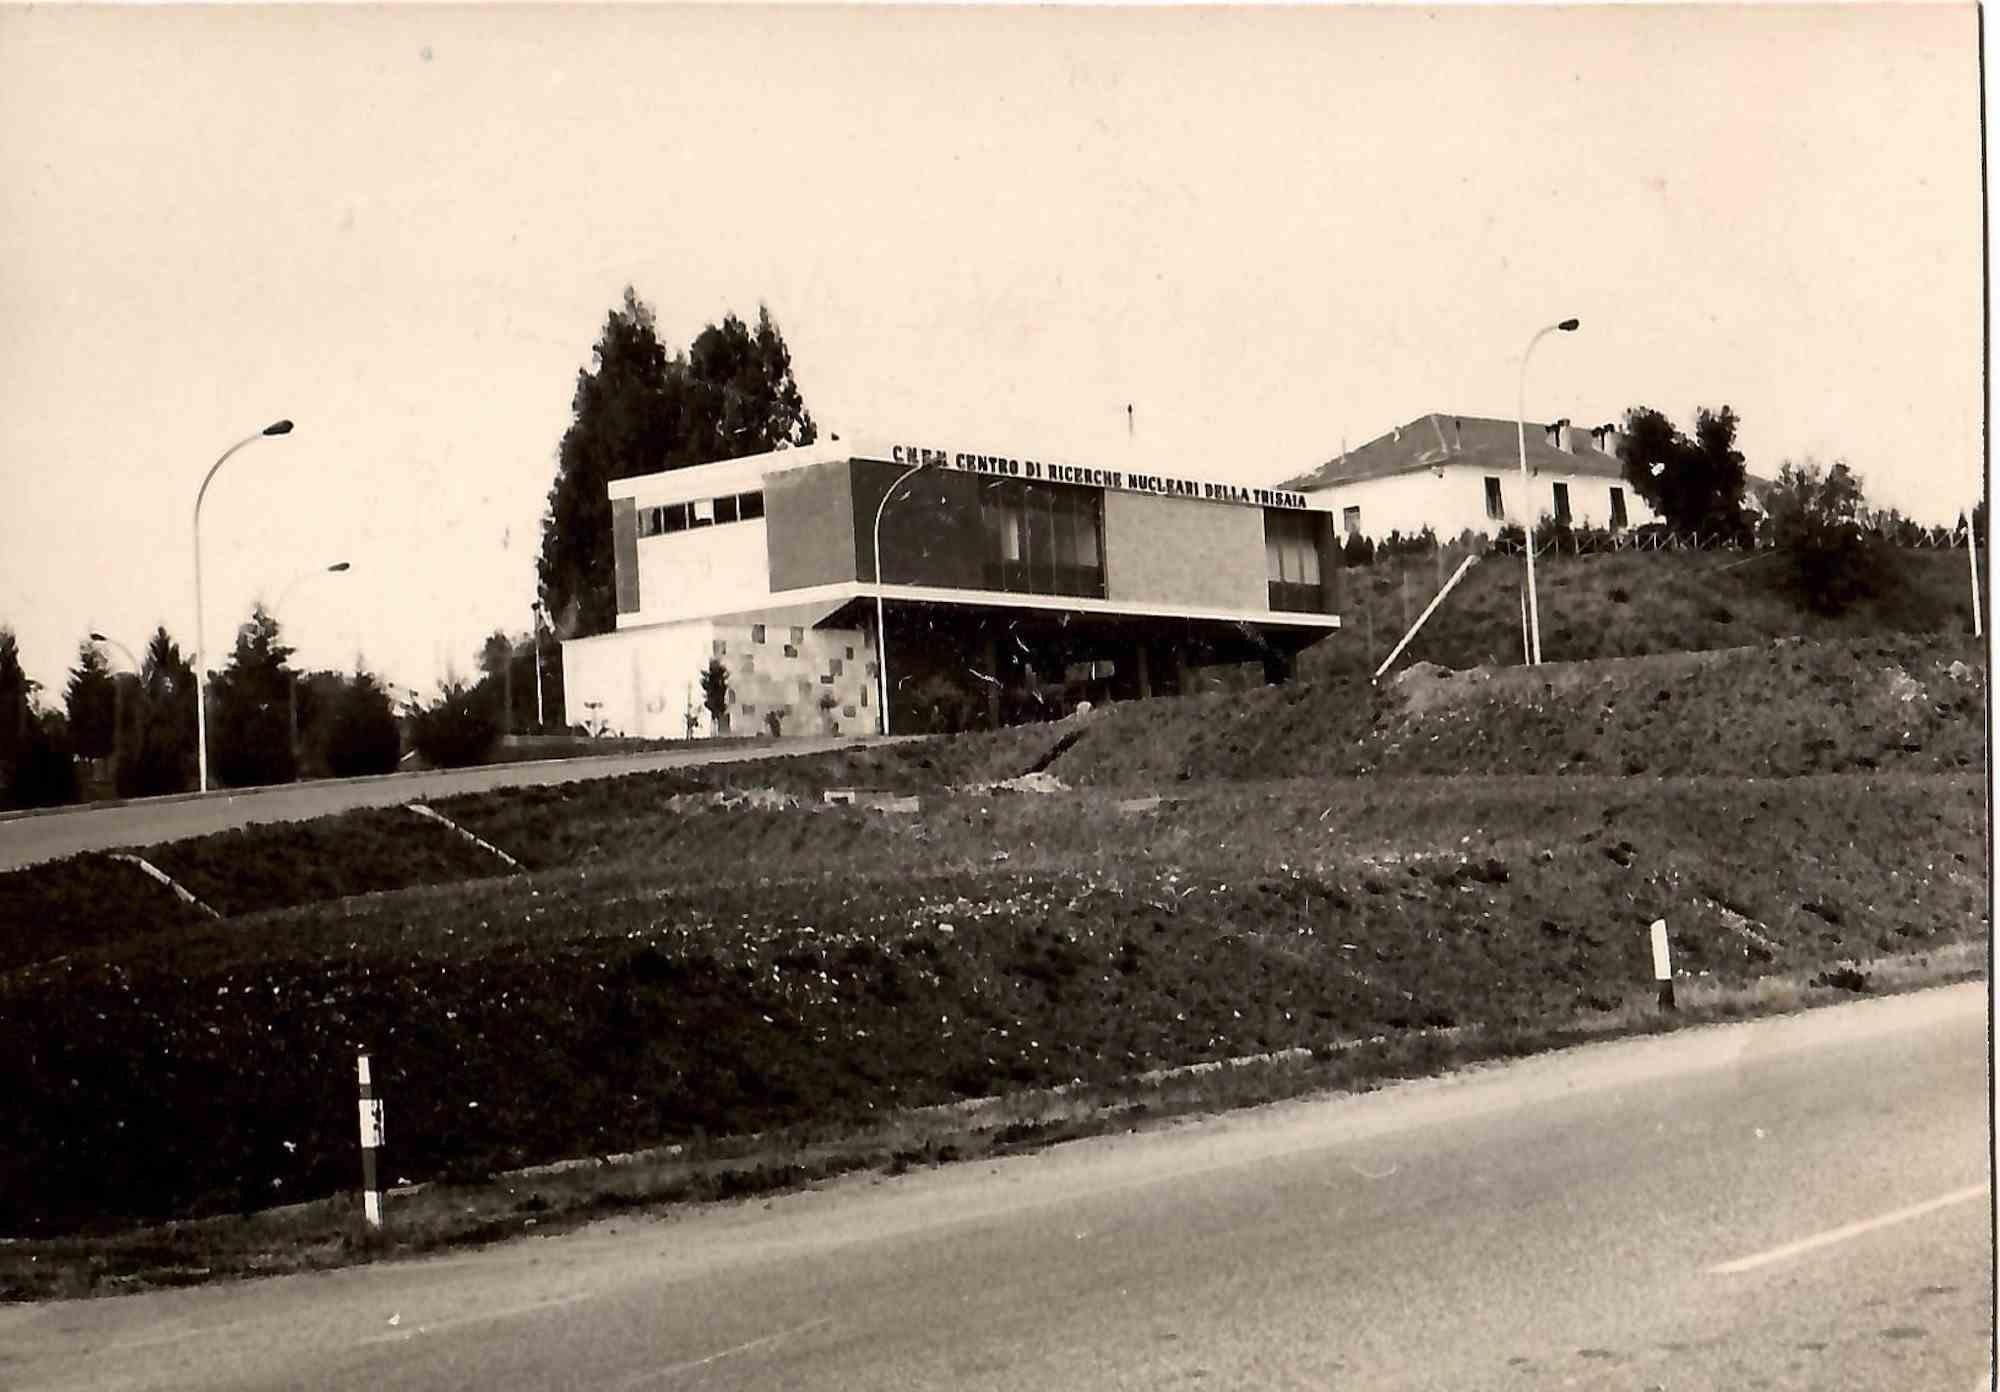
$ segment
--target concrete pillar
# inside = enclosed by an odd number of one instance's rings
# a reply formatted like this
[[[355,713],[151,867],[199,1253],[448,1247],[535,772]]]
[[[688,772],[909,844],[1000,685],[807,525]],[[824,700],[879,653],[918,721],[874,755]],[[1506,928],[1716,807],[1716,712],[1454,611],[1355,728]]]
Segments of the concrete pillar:
[[[1149,665],[1149,652],[1146,642],[1142,639],[1135,643],[1136,661],[1135,671],[1136,675],[1138,699],[1150,699],[1153,693],[1151,683]]]
[[[1177,639],[1172,646],[1172,651],[1175,691],[1177,695],[1186,695],[1190,692],[1188,663],[1185,644]]]

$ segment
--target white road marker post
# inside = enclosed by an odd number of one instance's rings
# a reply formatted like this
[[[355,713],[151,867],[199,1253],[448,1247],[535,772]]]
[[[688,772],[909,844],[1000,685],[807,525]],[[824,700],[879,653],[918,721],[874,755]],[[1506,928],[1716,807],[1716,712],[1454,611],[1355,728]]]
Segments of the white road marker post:
[[[1655,978],[1659,985],[1659,1007],[1664,1010],[1674,1010],[1676,1006],[1667,933],[1667,925],[1665,919],[1657,919],[1650,926],[1654,973]]]
[[[376,1096],[372,1081],[369,1055],[363,1051],[358,1057],[359,1111],[365,1218],[371,1228],[380,1230],[384,1224],[383,1199],[377,1155],[383,1144],[383,1101]]]

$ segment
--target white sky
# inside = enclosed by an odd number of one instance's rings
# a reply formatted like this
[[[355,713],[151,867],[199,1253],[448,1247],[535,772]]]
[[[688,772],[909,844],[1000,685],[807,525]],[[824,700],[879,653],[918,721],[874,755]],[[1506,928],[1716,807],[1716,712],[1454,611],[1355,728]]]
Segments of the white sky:
[[[298,584],[279,618],[307,664],[350,666],[358,650],[392,681],[427,689],[496,625],[526,631],[541,514],[577,373],[626,283],[653,305],[670,348],[724,313],[770,304],[821,428],[1248,482],[1275,482],[1429,410],[1512,417],[1518,353],[1536,327],[1573,314],[1584,327],[1537,350],[1527,413],[1595,425],[1643,402],[1689,426],[1697,404],[1734,404],[1753,471],[1807,454],[1856,466],[1874,503],[1945,521],[1975,494],[1980,476],[1982,255],[1976,11],[1962,7],[1452,10],[0,9],[0,615],[52,699],[90,628],[138,647],[158,622],[193,647],[191,508],[202,474],[227,444],[284,415],[297,433],[249,447],[219,473],[203,511],[207,644],[216,663],[251,602],[336,559],[354,570]]]

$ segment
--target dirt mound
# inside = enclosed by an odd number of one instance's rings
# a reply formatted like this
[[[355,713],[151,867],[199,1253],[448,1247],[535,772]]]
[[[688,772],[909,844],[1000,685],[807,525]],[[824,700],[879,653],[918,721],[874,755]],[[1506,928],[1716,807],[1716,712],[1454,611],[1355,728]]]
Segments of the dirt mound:
[[[1820,644],[1789,641],[1758,647],[1456,671],[1421,662],[1378,687],[1356,678],[1327,679],[1238,694],[1122,705],[1099,715],[1053,766],[1073,786],[1347,775],[1488,775],[1520,772],[1772,776],[1898,768],[1934,771],[1980,768],[1984,757],[1984,667],[1971,639],[1893,637]]]

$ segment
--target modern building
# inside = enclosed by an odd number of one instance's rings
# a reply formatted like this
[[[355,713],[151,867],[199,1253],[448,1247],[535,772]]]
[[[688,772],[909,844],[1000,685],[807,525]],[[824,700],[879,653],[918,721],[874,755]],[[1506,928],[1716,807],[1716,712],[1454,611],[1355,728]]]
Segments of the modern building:
[[[1127,699],[1188,689],[1190,670],[1211,663],[1261,661],[1273,679],[1287,674],[1298,651],[1339,628],[1328,583],[1338,539],[1328,504],[1299,492],[927,445],[831,439],[812,446],[611,482],[617,630],[564,643],[564,683],[570,717],[627,736],[853,733],[879,730],[886,686],[893,732],[987,725],[1062,714],[1081,700]],[[713,658],[728,670],[727,715],[712,723],[703,707],[700,673]]]
[[[1357,533],[1379,540],[1393,531],[1411,536],[1427,526],[1441,539],[1453,539],[1468,531],[1490,535],[1511,523],[1526,528],[1545,516],[1575,526],[1619,530],[1656,521],[1655,514],[1626,482],[1617,452],[1619,432],[1613,425],[1581,430],[1564,420],[1551,425],[1527,424],[1525,442],[1529,479],[1522,480],[1517,421],[1431,413],[1399,427],[1282,485],[1338,512],[1342,537]]]

